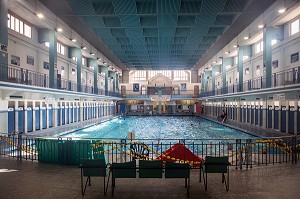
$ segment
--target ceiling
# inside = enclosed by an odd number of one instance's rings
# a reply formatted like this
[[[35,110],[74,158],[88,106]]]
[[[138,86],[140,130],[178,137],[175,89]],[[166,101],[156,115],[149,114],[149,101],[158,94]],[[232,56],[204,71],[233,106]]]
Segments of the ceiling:
[[[156,70],[161,69],[198,69],[236,36],[256,18],[268,7],[275,1],[273,0],[187,0],[72,0],[52,0],[54,1],[41,0],[41,2],[68,24],[73,29],[97,48],[99,42],[99,51],[111,51],[112,55],[107,57],[112,59],[112,61],[122,64],[121,68],[135,69],[139,70],[150,69]]]

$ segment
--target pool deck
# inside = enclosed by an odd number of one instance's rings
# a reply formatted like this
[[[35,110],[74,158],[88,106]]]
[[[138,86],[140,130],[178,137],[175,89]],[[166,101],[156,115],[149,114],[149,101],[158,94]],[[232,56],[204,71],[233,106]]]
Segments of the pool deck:
[[[19,161],[15,159],[0,157],[0,199],[7,199],[72,199],[81,198],[89,199],[98,198],[111,198],[111,185],[109,185],[108,191],[108,195],[105,197],[103,193],[103,178],[91,178],[92,186],[87,188],[86,195],[82,198],[80,185],[80,169],[76,167],[49,164],[27,161]],[[235,168],[230,168],[230,188],[227,193],[221,182],[221,174],[209,174],[208,188],[205,192],[203,182],[199,183],[199,170],[191,170],[191,181],[190,198],[218,198],[222,199],[227,198],[236,198],[234,199],[246,198],[267,199],[265,198],[280,199],[296,199],[300,198],[300,162],[297,164],[280,164],[256,167],[251,169],[236,170]],[[150,199],[161,198],[165,199],[172,198],[187,198],[186,190],[184,187],[184,179],[117,179],[115,191],[113,198],[119,199],[128,198],[137,198]],[[6,172],[5,169],[17,171]]]

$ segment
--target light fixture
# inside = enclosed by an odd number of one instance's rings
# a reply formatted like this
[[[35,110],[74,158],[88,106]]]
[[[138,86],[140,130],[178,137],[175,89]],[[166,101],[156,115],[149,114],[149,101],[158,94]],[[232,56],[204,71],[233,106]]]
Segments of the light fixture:
[[[235,48],[236,48],[239,46],[237,45],[232,46]]]
[[[214,64],[218,63],[216,62],[218,61],[213,61]]]
[[[74,38],[70,40],[73,42],[75,42],[78,41]]]
[[[262,24],[258,25],[258,29],[259,27],[260,29],[264,27],[264,26],[265,25]]]
[[[250,37],[249,36],[245,36],[244,39],[244,40],[248,40]]]
[[[85,50],[86,49],[88,48],[85,46],[80,47]]]
[[[278,10],[278,14],[279,12],[280,14],[285,12],[287,10],[284,8],[282,8]]]
[[[62,32],[63,31],[62,28],[57,28],[58,33],[59,32]]]
[[[230,53],[229,49],[228,51],[225,51],[225,54],[229,54]]]
[[[99,58],[97,58],[98,61],[102,61],[101,60],[100,56]]]
[[[103,60],[103,64],[106,64],[105,60],[104,62]]]
[[[44,16],[42,13],[37,13],[36,16],[41,19],[45,17]]]
[[[94,56],[95,55],[92,51],[90,54],[90,55]]]

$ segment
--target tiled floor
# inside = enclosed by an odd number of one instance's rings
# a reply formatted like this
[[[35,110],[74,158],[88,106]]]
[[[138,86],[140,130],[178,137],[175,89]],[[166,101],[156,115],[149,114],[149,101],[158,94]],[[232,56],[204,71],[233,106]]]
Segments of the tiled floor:
[[[300,163],[294,165],[288,164],[262,166],[250,169],[236,170],[233,167],[230,171],[230,189],[227,193],[221,182],[221,176],[216,174],[209,175],[208,191],[204,191],[204,185],[198,181],[199,177],[199,170],[193,170],[191,176],[191,183],[190,198],[230,198],[238,199],[242,198],[257,199],[261,198],[284,199],[300,199]],[[0,199],[39,199],[43,198],[56,199],[63,199],[82,198],[80,188],[80,168],[46,164],[28,161],[19,161],[0,157]],[[145,199],[149,198],[153,199],[158,198],[187,198],[186,191],[183,179],[117,179],[115,193],[113,198],[140,198]],[[111,198],[111,187],[109,186],[107,197],[103,195],[103,178],[92,178],[92,186],[87,188],[86,194],[83,198],[88,199],[94,198]]]

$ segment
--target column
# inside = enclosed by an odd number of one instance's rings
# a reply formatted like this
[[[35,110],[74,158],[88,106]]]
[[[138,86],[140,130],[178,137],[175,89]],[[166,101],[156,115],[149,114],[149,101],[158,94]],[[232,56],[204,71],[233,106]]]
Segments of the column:
[[[103,65],[100,65],[100,73],[104,73],[105,75],[105,93],[107,96],[108,92],[108,67]]]
[[[108,73],[109,77],[113,79],[113,92],[117,91],[116,90],[116,73],[113,71],[109,71]]]
[[[252,54],[252,49],[250,45],[246,45],[248,46],[239,46],[238,49],[238,62],[237,66],[239,75],[238,85],[239,84],[238,88],[238,92],[242,92],[243,90],[243,80],[244,82],[243,77],[244,73],[243,68],[243,57],[246,56],[251,56]]]
[[[81,49],[79,48],[73,47],[69,47],[69,58],[76,57],[77,59],[77,92],[81,92],[81,80],[82,64],[82,56]]]
[[[215,77],[217,72],[219,72],[220,74],[221,70],[221,65],[213,65],[212,68],[212,87],[213,95],[215,95],[216,86],[215,85]]]
[[[266,84],[265,88],[270,88],[272,85],[272,48],[271,41],[274,39],[283,40],[283,26],[277,26],[279,27],[271,26],[267,26],[264,28],[263,35],[263,59],[264,67],[266,67]]]
[[[92,58],[88,58],[87,61],[88,66],[93,68],[94,72],[94,94],[98,94],[98,67],[97,60]]]
[[[158,113],[161,114],[162,108],[162,101],[158,101]],[[160,97],[162,94],[162,88],[160,87],[158,87],[158,96]]]
[[[8,55],[7,51],[8,45],[8,30],[7,23],[8,5],[8,0],[0,0],[0,43],[1,47],[0,56],[0,80],[3,81],[8,81]]]
[[[119,92],[119,75],[120,74],[116,73],[116,92]]]
[[[222,69],[221,67],[222,73],[222,92],[223,90],[222,94],[227,94],[228,91],[227,88],[228,85],[226,83],[226,66],[231,65],[232,67],[233,63],[233,57],[230,57],[226,58],[222,58]]]
[[[49,42],[49,87],[52,88],[57,88],[57,32],[55,31],[56,30],[43,28],[38,30],[38,42],[41,43]]]

